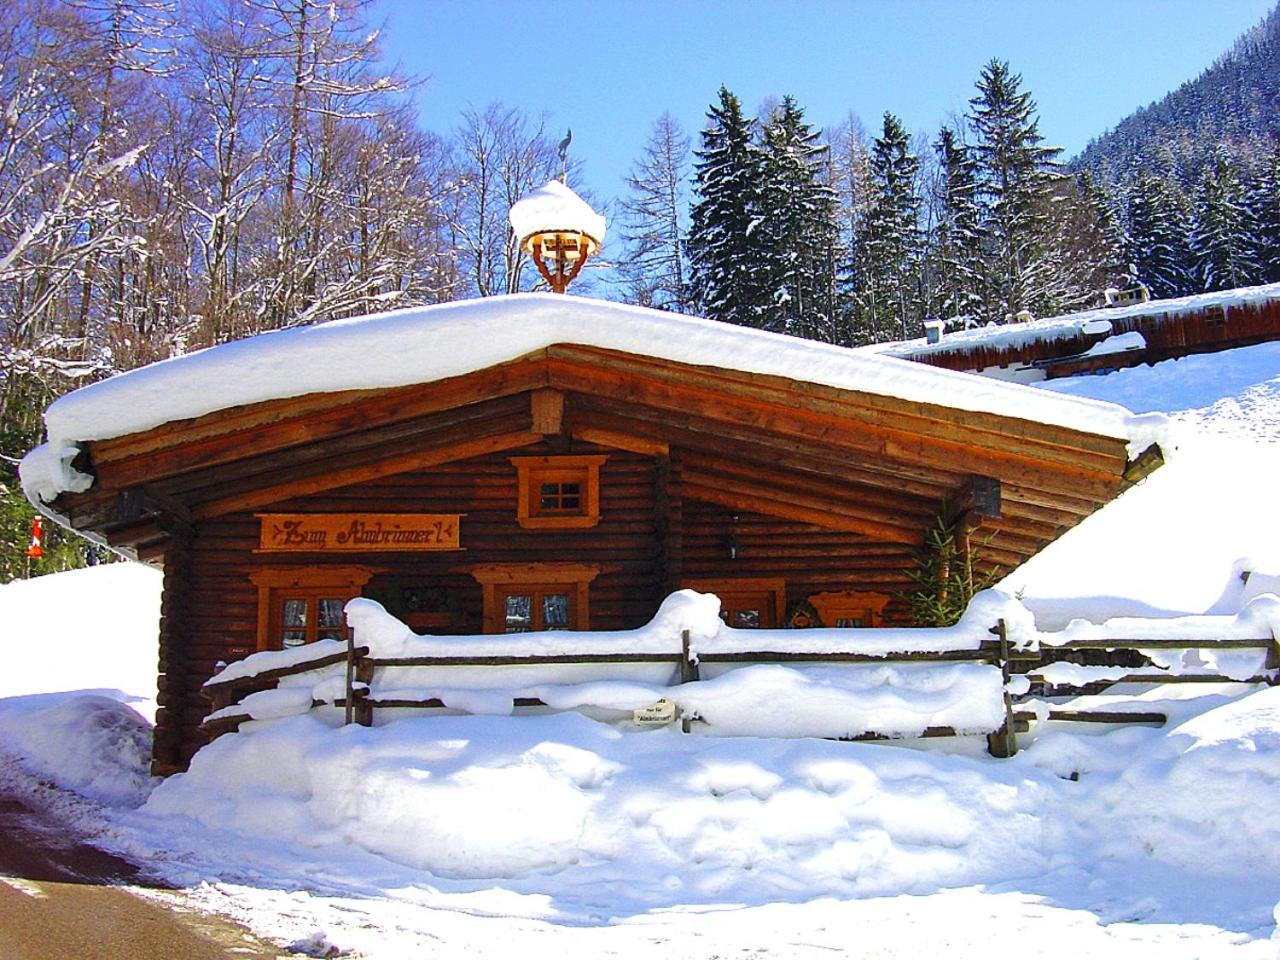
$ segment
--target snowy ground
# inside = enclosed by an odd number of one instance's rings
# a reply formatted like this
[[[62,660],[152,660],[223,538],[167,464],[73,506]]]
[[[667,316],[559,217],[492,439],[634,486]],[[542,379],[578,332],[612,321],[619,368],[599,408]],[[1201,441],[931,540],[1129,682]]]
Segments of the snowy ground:
[[[637,957],[658,951],[692,957],[920,956],[925,951],[988,958],[996,947],[1034,957],[1277,957],[1274,908],[1280,899],[1280,687],[1164,704],[1172,719],[1165,728],[1127,727],[1104,732],[1045,728],[1011,761],[994,761],[977,749],[683,736],[669,729],[629,734],[574,714],[536,718],[460,717],[402,720],[386,727],[333,729],[310,717],[291,717],[217,742],[187,774],[154,790],[138,774],[146,722],[125,703],[151,704],[157,583],[148,571],[113,566],[0,589],[0,619],[29,669],[0,679],[0,750],[22,762],[4,765],[0,784],[37,795],[89,829],[109,848],[132,854],[190,889],[171,896],[240,918],[267,935],[379,957]],[[1228,612],[1241,594],[1237,568],[1280,573],[1280,532],[1272,481],[1280,461],[1280,344],[1048,385],[1177,415],[1183,427],[1179,451],[1162,470],[1009,578],[1047,627],[1086,607],[1092,614]],[[109,680],[88,662],[106,650],[137,662]]]

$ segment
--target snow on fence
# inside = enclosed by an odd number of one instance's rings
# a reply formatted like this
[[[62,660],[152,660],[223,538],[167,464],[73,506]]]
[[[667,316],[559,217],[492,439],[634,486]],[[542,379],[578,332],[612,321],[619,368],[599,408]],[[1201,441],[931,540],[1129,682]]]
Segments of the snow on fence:
[[[213,738],[245,724],[315,711],[367,726],[401,710],[510,714],[521,708],[580,710],[610,719],[631,716],[639,722],[680,722],[684,731],[716,735],[813,736],[845,740],[986,735],[993,756],[1013,756],[1018,733],[1043,720],[1113,723],[1164,723],[1167,717],[1129,702],[1109,711],[1051,704],[1050,700],[1096,696],[1120,684],[1217,683],[1276,683],[1280,665],[1280,598],[1258,596],[1237,616],[1113,620],[1100,625],[1077,621],[1058,633],[1040,633],[1022,604],[994,590],[980,594],[956,627],[915,629],[736,630],[721,623],[718,597],[682,590],[667,599],[652,622],[639,630],[446,637],[418,636],[374,601],[357,599],[346,607],[352,636],[346,643],[323,641],[294,649],[259,653],[224,668],[204,685],[214,709],[202,727]]]

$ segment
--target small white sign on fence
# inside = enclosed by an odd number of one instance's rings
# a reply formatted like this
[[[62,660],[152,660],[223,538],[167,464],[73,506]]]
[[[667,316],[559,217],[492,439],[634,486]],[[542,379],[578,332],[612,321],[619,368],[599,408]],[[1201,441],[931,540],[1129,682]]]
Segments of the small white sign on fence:
[[[676,718],[675,702],[663,697],[655,703],[646,707],[632,711],[632,719],[635,724],[646,726],[663,726],[673,723]]]

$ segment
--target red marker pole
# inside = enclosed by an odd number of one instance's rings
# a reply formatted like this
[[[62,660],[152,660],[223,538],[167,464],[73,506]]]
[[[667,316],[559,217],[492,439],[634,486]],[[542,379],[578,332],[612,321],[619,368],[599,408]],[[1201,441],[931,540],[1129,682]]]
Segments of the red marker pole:
[[[43,532],[43,519],[37,516],[33,521],[31,538],[31,542],[26,551],[26,557],[35,559],[42,558],[44,555],[42,544]]]

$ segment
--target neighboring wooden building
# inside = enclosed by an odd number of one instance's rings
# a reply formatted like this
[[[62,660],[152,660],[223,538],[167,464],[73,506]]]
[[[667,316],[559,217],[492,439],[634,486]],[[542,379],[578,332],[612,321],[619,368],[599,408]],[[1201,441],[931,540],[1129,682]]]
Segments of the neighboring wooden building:
[[[1215,352],[1280,339],[1280,283],[1177,298],[1096,309],[1083,313],[943,334],[934,342],[924,338],[868,348],[884,354],[944,368],[1026,381],[1103,373],[1117,369],[1195,354]]]
[[[981,562],[1012,569],[1111,499],[1159,457],[1130,460],[1124,410],[766,333],[580,298],[533,294],[408,311],[258,337],[126,374],[63,398],[47,415],[53,441],[23,464],[26,485],[61,522],[165,570],[155,762],[158,773],[182,768],[203,741],[197,727],[209,710],[200,688],[222,660],[345,634],[341,605],[352,596],[374,597],[420,632],[451,634],[559,629],[619,630],[643,625],[668,593],[686,586],[720,595],[727,620],[738,626],[901,624],[910,620],[903,594],[926,532],[943,517],[981,548]]]

